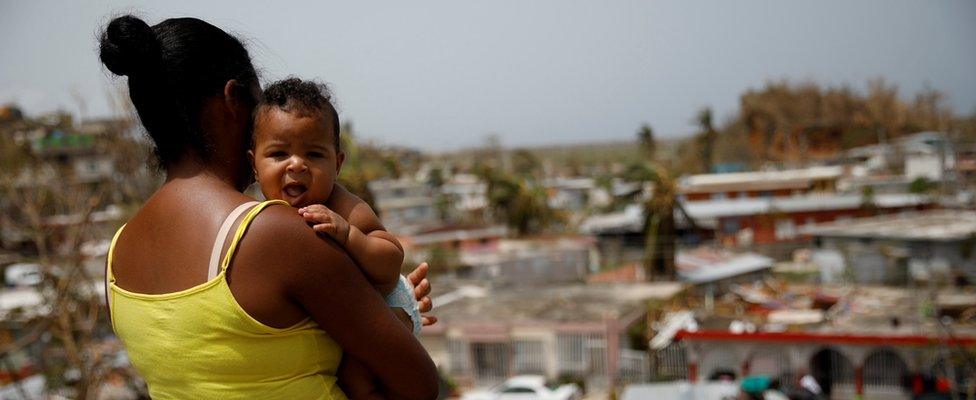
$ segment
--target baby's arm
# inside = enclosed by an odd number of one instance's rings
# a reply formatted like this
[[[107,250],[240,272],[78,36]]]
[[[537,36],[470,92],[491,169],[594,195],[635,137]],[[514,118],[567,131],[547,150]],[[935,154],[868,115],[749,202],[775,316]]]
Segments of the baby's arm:
[[[337,184],[325,206],[313,205],[299,210],[306,220],[315,223],[314,227],[317,231],[326,232],[340,244],[360,267],[369,281],[385,296],[395,288],[399,280],[401,267],[404,255],[401,245],[393,235],[387,232],[374,212],[366,203]]]

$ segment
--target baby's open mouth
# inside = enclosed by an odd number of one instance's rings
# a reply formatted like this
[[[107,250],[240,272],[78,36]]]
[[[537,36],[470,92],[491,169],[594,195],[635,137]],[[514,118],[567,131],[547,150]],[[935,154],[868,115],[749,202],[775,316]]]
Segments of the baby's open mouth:
[[[293,198],[298,197],[305,193],[307,189],[305,185],[298,183],[289,183],[283,187],[283,193],[288,196]]]

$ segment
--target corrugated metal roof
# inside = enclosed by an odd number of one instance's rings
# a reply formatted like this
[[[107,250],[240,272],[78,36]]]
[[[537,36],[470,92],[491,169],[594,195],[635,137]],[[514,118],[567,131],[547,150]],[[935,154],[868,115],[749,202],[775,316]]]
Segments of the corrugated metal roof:
[[[434,298],[433,303],[438,305],[434,311],[445,326],[467,322],[499,322],[507,324],[533,323],[590,322],[600,321],[608,317],[622,317],[647,308],[647,301],[657,299],[669,299],[683,291],[686,284],[675,282],[655,282],[634,284],[568,284],[525,287],[498,287],[479,290],[466,289],[469,293],[460,296],[450,293]]]
[[[676,256],[676,263],[678,267],[678,275],[681,280],[696,284],[707,283],[772,268],[773,260],[768,257],[753,253],[745,253],[739,254],[724,252],[708,252],[704,254],[697,251],[681,251]]]
[[[976,212],[965,210],[932,210],[903,215],[872,217],[826,223],[802,228],[801,232],[815,236],[832,237],[877,238],[913,241],[951,241],[967,239],[976,235]]]
[[[783,213],[857,209],[866,202],[861,194],[840,195],[836,194],[815,194],[803,196],[759,198],[744,198],[695,201],[682,201],[682,205],[688,214],[701,227],[716,227],[717,218],[758,215],[779,212]],[[633,233],[642,231],[644,222],[643,210],[640,204],[631,204],[624,211],[592,216],[583,221],[580,227],[581,232],[590,234],[607,233]],[[933,200],[926,196],[907,194],[878,194],[873,196],[873,203],[880,208],[898,208],[932,204]],[[684,216],[677,212],[675,216],[680,222],[684,222]]]
[[[721,217],[744,216],[770,213],[775,212],[802,212],[853,209],[861,207],[865,202],[864,197],[859,194],[849,195],[815,194],[804,196],[760,198],[744,198],[683,202],[683,206],[692,218],[699,219],[711,219]],[[878,194],[873,196],[873,203],[880,208],[889,208],[906,207],[932,203],[932,199],[925,196],[909,194]]]
[[[681,180],[680,189],[681,193],[693,193],[732,190],[740,190],[762,188],[772,189],[781,186],[792,188],[804,186],[814,180],[835,179],[843,176],[843,166],[820,166],[802,169],[775,171],[757,171],[732,173],[692,175]]]
[[[633,204],[626,206],[625,211],[592,216],[583,221],[580,226],[580,232],[588,234],[609,233],[630,233],[639,232],[643,230],[644,223],[643,210],[640,204]]]

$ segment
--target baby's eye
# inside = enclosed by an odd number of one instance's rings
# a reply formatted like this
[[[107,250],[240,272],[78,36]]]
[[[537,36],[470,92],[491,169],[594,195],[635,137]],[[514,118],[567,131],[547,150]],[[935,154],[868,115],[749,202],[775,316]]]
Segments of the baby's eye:
[[[287,153],[283,151],[273,151],[267,156],[274,158],[280,158],[287,157]]]
[[[311,152],[307,154],[309,155],[307,156],[315,158],[320,158],[324,157],[324,153],[318,152]]]

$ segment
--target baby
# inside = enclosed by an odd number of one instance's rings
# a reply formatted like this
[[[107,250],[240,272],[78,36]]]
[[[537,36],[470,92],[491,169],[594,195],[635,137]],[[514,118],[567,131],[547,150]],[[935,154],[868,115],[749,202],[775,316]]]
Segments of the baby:
[[[421,319],[408,281],[400,275],[403,253],[402,247],[393,235],[387,232],[372,209],[363,201],[335,182],[345,157],[340,147],[338,114],[331,103],[331,95],[323,84],[290,78],[270,84],[265,88],[263,101],[255,110],[253,146],[248,154],[264,196],[268,199],[281,199],[293,206],[317,232],[329,237],[344,248],[374,287],[384,296],[391,307],[403,309],[409,316],[414,334],[419,334]],[[350,398],[366,397],[374,389],[372,375],[363,365],[346,357],[338,374],[340,383]]]

